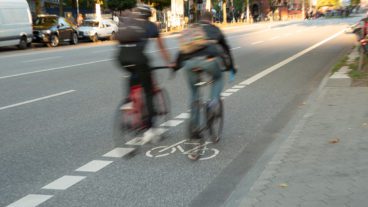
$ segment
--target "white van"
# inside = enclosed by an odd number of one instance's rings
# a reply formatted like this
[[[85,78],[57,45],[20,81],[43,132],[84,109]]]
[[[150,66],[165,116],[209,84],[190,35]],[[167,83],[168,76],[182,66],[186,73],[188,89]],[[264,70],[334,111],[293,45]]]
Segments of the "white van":
[[[0,47],[5,46],[10,46],[17,45],[20,49],[24,49],[31,44],[32,40],[32,19],[30,11],[29,6],[26,0],[0,0]]]

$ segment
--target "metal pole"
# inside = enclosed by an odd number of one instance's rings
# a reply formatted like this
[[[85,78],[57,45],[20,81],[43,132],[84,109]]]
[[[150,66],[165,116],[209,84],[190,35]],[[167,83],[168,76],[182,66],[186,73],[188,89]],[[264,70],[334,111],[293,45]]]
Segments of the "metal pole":
[[[76,7],[77,5],[77,19],[79,15],[79,0],[76,0],[76,5],[77,3]]]

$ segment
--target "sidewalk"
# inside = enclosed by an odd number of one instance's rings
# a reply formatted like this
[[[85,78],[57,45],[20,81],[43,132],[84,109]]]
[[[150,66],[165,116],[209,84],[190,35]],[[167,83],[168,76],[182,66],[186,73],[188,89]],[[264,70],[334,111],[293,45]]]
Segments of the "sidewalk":
[[[247,193],[239,200],[230,206],[255,207],[343,207],[361,207],[368,206],[368,91],[368,87],[325,87],[307,112],[292,133],[280,147]]]

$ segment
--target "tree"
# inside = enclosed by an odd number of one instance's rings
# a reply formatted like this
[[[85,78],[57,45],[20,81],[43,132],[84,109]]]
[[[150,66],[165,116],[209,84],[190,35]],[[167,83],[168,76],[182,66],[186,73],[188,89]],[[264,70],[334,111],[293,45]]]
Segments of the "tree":
[[[108,1],[108,6],[111,10],[118,11],[128,9],[130,9],[134,7],[136,3],[136,0],[112,0]]]
[[[362,1],[358,0],[351,0],[351,5],[354,6],[360,5],[360,2]]]

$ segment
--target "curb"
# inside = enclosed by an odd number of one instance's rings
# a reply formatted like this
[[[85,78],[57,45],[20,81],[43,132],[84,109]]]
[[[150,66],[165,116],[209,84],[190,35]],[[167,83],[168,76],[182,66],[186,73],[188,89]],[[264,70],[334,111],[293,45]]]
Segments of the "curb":
[[[347,66],[342,66],[340,69],[329,77],[327,83],[326,82],[326,87],[350,87],[352,84],[352,78],[347,74],[352,70]],[[359,57],[358,47],[355,47],[352,52],[348,55],[348,58],[347,63],[353,63],[355,60],[355,58]]]

